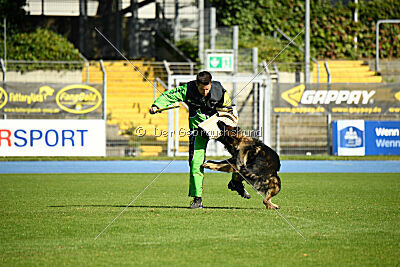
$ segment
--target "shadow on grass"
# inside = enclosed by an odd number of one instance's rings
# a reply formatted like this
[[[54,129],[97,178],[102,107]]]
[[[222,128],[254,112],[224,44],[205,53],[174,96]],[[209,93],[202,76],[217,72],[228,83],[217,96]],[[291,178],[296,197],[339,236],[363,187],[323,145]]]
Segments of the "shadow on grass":
[[[111,208],[115,207],[120,208],[124,208],[127,206],[125,205],[53,205],[47,207],[54,208],[60,208],[81,207],[106,207]],[[151,208],[172,209],[190,209],[186,206],[172,206],[174,205],[169,206],[165,206],[145,205],[131,205],[133,206],[129,206],[129,208]],[[204,206],[203,209],[227,210],[237,210],[235,209],[242,210],[257,210],[260,208],[255,208],[235,207],[218,207]]]

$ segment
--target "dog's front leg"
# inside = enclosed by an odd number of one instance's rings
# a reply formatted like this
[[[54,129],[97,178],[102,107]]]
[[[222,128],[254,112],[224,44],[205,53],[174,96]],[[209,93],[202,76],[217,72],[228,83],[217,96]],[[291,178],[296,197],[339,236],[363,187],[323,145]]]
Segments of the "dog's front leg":
[[[232,166],[232,165],[229,160],[226,160],[222,161],[208,161],[202,165],[205,169],[206,168],[217,171],[226,172],[236,172],[236,171]]]

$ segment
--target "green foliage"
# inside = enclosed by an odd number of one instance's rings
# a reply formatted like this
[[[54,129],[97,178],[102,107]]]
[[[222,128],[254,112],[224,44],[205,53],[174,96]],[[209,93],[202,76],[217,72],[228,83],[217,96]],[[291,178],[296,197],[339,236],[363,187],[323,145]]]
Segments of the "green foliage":
[[[400,17],[400,1],[394,0],[361,1],[358,5],[359,20],[356,24],[353,20],[353,13],[356,7],[353,3],[343,6],[339,0],[338,5],[332,5],[331,1],[317,0],[311,0],[311,12],[310,16],[311,26],[311,38],[312,56],[320,58],[349,58],[353,59],[361,57],[366,58],[375,56],[375,23],[381,19],[395,19]],[[261,39],[272,36],[277,27],[293,38],[304,29],[304,1],[296,0],[283,0],[279,1],[269,0],[210,0],[213,6],[225,8],[217,8],[217,15],[218,25],[232,26],[240,25],[240,39],[253,40],[252,45],[259,47],[259,53],[268,55],[275,49],[264,46],[266,44],[271,45],[271,41]],[[384,58],[400,56],[400,25],[396,24],[382,25],[380,32],[381,54]],[[289,60],[299,60],[301,53],[291,50],[288,58],[281,57],[278,61]],[[296,42],[300,44],[304,44],[304,32],[297,37]],[[354,49],[354,37],[357,33],[358,39],[358,49]],[[278,33],[279,39],[287,41]],[[241,45],[245,45],[242,41]]]
[[[33,32],[25,33],[17,33],[12,35],[7,38],[7,58],[14,60],[41,61],[76,61],[80,60],[79,51],[64,37],[46,29],[38,29]],[[79,69],[83,66],[79,64],[54,64],[50,65],[38,64],[31,64],[23,66],[18,65],[18,70],[47,69]],[[3,57],[4,52],[1,48],[0,53],[0,57]],[[0,44],[3,48],[3,40],[1,40]]]
[[[264,60],[268,62],[274,58],[289,42],[287,41],[282,41],[269,36],[265,36],[260,34],[253,37],[249,37],[245,36],[240,39],[239,46],[245,48],[258,47],[259,51],[258,54],[259,62]],[[298,49],[290,45],[285,52],[280,54],[274,61],[277,62],[291,62],[302,61],[303,55]],[[247,61],[249,62],[252,60],[250,59]]]
[[[184,53],[188,58],[195,62],[199,62],[198,55],[198,50],[197,41],[195,40],[196,41],[185,39],[183,40],[179,40],[176,45],[178,49]]]

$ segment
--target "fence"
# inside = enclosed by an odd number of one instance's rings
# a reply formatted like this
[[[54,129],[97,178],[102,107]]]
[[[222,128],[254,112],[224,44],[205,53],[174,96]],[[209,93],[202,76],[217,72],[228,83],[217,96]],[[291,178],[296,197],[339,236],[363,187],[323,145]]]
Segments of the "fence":
[[[175,120],[166,113],[150,116],[147,110],[155,99],[169,87],[177,86],[172,77],[185,76],[193,78],[198,71],[197,66],[188,63],[172,62],[154,62],[136,61],[132,62],[144,76],[143,78],[127,61],[108,61],[103,63],[103,70],[107,75],[105,81],[100,62],[32,62],[7,60],[7,66],[3,65],[3,70],[7,67],[1,77],[8,82],[2,86],[15,96],[19,85],[23,84],[27,88],[18,92],[22,95],[29,95],[28,90],[34,90],[34,94],[39,94],[39,88],[46,85],[58,92],[68,85],[75,84],[87,84],[95,86],[106,101],[102,103],[95,112],[76,114],[65,112],[48,113],[22,112],[10,112],[10,105],[6,113],[4,104],[0,109],[3,119],[103,119],[107,108],[107,155],[111,156],[166,155],[176,147],[176,155],[187,153],[187,140],[170,138],[168,134],[177,125]],[[237,108],[239,112],[239,126],[246,130],[261,131],[261,138],[268,134],[269,144],[281,154],[329,154],[331,147],[331,122],[338,119],[399,120],[400,116],[399,97],[400,85],[396,83],[388,84],[381,83],[361,84],[315,84],[302,88],[297,87],[303,83],[302,63],[277,63],[266,66],[266,63],[258,65],[256,71],[251,63],[244,61],[239,65],[241,81],[237,83]],[[332,96],[341,91],[357,91],[367,95],[374,91],[369,102],[363,105],[348,107],[359,108],[351,111],[343,103],[337,106],[334,112],[319,100],[314,104],[301,104],[301,100],[308,90],[332,92]],[[263,118],[265,111],[260,111],[267,90],[271,91],[270,120],[266,123]],[[187,109],[182,105],[179,111],[179,127],[187,128]],[[233,98],[232,86],[233,78],[220,80]],[[211,146],[214,154],[223,153],[222,149]],[[257,75],[269,77],[248,83]],[[145,136],[137,133],[141,127],[147,131]],[[214,73],[215,80],[222,75]],[[42,107],[40,103],[36,103],[36,108]],[[80,106],[74,106],[74,110],[79,110]],[[28,106],[26,102],[18,104]],[[178,110],[169,113],[178,114]],[[380,106],[380,111],[373,110]],[[261,129],[267,124],[268,129]],[[317,110],[324,107],[323,112]],[[43,93],[47,92],[42,88]],[[34,86],[39,83],[39,87]]]

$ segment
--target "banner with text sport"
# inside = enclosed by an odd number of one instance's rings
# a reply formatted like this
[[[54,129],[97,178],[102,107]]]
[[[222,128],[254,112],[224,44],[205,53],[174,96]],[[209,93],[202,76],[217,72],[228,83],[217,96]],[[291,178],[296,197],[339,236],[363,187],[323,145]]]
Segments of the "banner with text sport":
[[[67,120],[61,119],[59,120],[0,120],[0,156],[106,156],[105,120]]]

